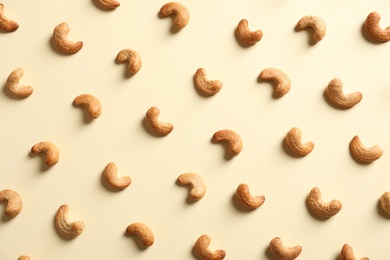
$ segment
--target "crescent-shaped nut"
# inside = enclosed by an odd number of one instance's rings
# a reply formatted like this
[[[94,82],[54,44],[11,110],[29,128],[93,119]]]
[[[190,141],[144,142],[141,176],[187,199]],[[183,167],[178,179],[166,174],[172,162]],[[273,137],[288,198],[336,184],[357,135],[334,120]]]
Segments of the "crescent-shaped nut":
[[[274,82],[274,94],[276,97],[280,97],[288,93],[291,87],[291,83],[289,77],[282,71],[278,69],[274,68],[268,68],[266,69],[265,69],[260,73],[259,78],[261,80],[265,80],[269,81],[270,80]]]
[[[358,260],[357,257],[356,259],[353,252],[353,248],[347,244],[344,244],[341,251],[339,260]],[[369,260],[369,258],[365,257],[361,258],[360,259],[361,260]]]
[[[18,23],[6,17],[4,13],[4,5],[0,3],[0,30],[2,30],[7,32],[11,32],[17,30],[19,27]]]
[[[149,125],[154,131],[157,134],[161,136],[164,136],[170,133],[173,129],[173,125],[170,123],[160,121],[159,118],[160,111],[157,107],[153,106],[147,111],[146,115],[146,119]]]
[[[232,130],[220,130],[216,132],[215,132],[213,136],[213,140],[217,142],[221,142],[229,144],[228,145],[228,151],[232,156],[236,156],[242,151],[243,147],[243,143],[240,135],[234,131]]]
[[[12,218],[18,215],[21,211],[23,207],[22,199],[18,193],[14,191],[9,189],[5,189],[5,190],[0,191],[0,202],[6,202],[7,204],[5,208],[5,213],[7,216]]]
[[[32,146],[31,151],[34,155],[41,153],[44,153],[46,158],[45,157],[45,162],[47,166],[52,166],[59,162],[59,151],[56,145],[50,142],[46,141],[42,141]]]
[[[301,139],[302,131],[298,128],[296,127],[292,127],[294,128],[290,129],[285,138],[285,142],[292,152],[296,155],[301,156],[305,156],[309,154],[314,148],[314,143],[312,142],[302,143]]]
[[[328,97],[332,102],[335,105],[342,108],[350,108],[352,107],[361,101],[363,96],[362,93],[358,92],[348,93],[350,94],[344,94],[343,89],[343,83],[341,79],[336,78],[332,80],[331,80],[328,85],[326,89],[326,92]]]
[[[142,63],[141,57],[137,51],[130,49],[123,49],[117,54],[116,61],[120,63],[128,62],[128,71],[133,75],[135,74],[141,69]]]
[[[89,94],[81,94],[74,99],[73,103],[75,106],[79,106],[84,107],[87,109],[89,115],[92,119],[96,119],[97,118],[101,115],[102,111],[102,106],[99,100],[95,97]]]
[[[252,196],[249,191],[249,188],[247,184],[242,183],[242,184],[239,185],[236,190],[236,196],[239,202],[245,207],[251,209],[255,209],[261,206],[265,201],[265,196]]]
[[[321,41],[324,37],[326,33],[326,25],[323,19],[319,17],[310,15],[309,16],[305,16],[300,19],[295,27],[296,31],[300,31],[307,28],[312,28],[314,31],[313,37],[314,43]]]
[[[375,145],[371,147],[364,147],[362,143],[359,136],[356,135],[351,141],[350,144],[350,150],[354,158],[361,162],[366,163],[371,163],[378,159],[382,156],[383,152],[381,148],[377,145]]]
[[[238,24],[236,30],[237,37],[243,42],[249,45],[252,45],[256,43],[261,40],[263,36],[263,32],[261,30],[251,31],[248,26],[248,22],[246,19],[242,19]]]
[[[21,68],[17,68],[11,72],[7,79],[6,84],[7,89],[13,94],[18,97],[24,98],[27,97],[33,93],[33,88],[30,86],[22,85],[20,84],[20,80],[24,74],[24,70]]]
[[[198,68],[196,72],[194,77],[195,87],[202,93],[206,95],[213,95],[217,93],[221,90],[222,86],[222,82],[219,80],[209,80],[207,76],[206,71],[204,68]]]
[[[380,199],[380,203],[381,207],[384,211],[386,214],[390,215],[390,192],[386,192],[384,193],[383,193]]]
[[[67,54],[72,54],[77,53],[83,46],[83,42],[81,41],[75,42],[68,40],[68,36],[70,29],[67,23],[63,22],[58,25],[54,28],[53,35],[53,42],[58,49],[63,52]]]
[[[206,185],[202,177],[199,175],[195,173],[184,173],[180,175],[179,175],[177,179],[177,182],[182,185],[188,185],[192,188],[191,189],[189,193],[189,198],[194,201],[197,201],[204,197],[204,196],[206,192]]]
[[[182,4],[178,2],[168,2],[161,7],[160,12],[159,12],[162,17],[167,17],[171,15],[175,15],[173,22],[173,23],[178,29],[182,29],[183,28],[189,23],[190,17],[190,13],[188,9]]]
[[[31,258],[29,256],[23,255],[17,258],[19,259],[16,260],[30,260]]]
[[[130,185],[132,180],[129,176],[126,176],[118,177],[117,170],[118,172],[118,168],[116,164],[112,162],[111,162],[106,165],[106,166],[103,172],[104,179],[105,179],[108,184],[112,187],[116,189],[122,190],[129,186]]]
[[[97,3],[102,7],[106,9],[108,9],[112,10],[120,6],[120,3],[118,1],[114,0],[97,0]]]
[[[144,246],[152,246],[154,242],[154,235],[152,231],[148,226],[143,223],[131,223],[126,229],[126,234],[129,235],[133,236],[134,235],[140,238]]]
[[[211,239],[208,235],[204,234],[198,238],[195,244],[194,248],[196,252],[202,260],[219,260],[224,259],[226,255],[225,251],[221,249],[217,250],[211,250],[209,247],[211,240]]]
[[[55,216],[55,226],[58,233],[62,238],[67,239],[72,239],[80,235],[83,231],[85,227],[85,225],[83,221],[75,221],[73,222],[69,221],[68,213],[69,209],[68,205],[65,204],[60,206]]]
[[[366,31],[369,35],[371,37],[375,40],[379,42],[386,42],[390,40],[390,26],[389,26],[384,29],[382,29],[380,25],[380,20],[381,18],[378,12],[371,12],[367,17],[365,21],[364,26]]]
[[[340,211],[342,207],[342,203],[338,200],[332,200],[328,202],[324,202],[321,197],[321,192],[319,188],[318,187],[314,187],[310,192],[307,198],[307,202],[308,206],[312,213],[313,213],[317,216],[324,218],[329,218],[335,215]]]
[[[283,246],[281,238],[277,237],[274,237],[270,242],[270,251],[277,260],[293,260],[297,258],[301,253],[302,252],[302,248],[299,244],[293,247],[287,247]]]

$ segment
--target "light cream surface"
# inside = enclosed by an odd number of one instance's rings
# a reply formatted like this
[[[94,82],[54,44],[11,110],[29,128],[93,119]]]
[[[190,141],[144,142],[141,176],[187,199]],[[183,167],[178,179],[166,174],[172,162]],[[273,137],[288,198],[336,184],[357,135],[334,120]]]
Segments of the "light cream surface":
[[[367,39],[362,31],[364,20],[371,11],[381,13],[383,27],[390,25],[390,2],[383,0],[295,0],[211,0],[181,1],[191,12],[190,24],[178,32],[171,32],[172,18],[159,18],[158,13],[165,1],[120,1],[121,5],[113,11],[100,10],[92,0],[39,1],[3,0],[7,16],[19,23],[19,29],[11,33],[0,33],[0,140],[0,190],[13,189],[22,196],[24,208],[18,216],[10,220],[4,217],[4,204],[0,204],[0,260],[16,259],[21,255],[28,255],[34,260],[57,259],[195,259],[192,249],[197,239],[203,234],[211,236],[211,248],[226,250],[226,259],[270,259],[268,245],[272,238],[279,236],[287,246],[301,245],[303,250],[298,259],[336,260],[345,242],[353,247],[356,257],[384,260],[390,258],[390,219],[380,214],[378,204],[381,195],[390,189],[390,82],[389,71],[390,43],[376,44]],[[362,102],[348,110],[341,110],[330,106],[323,95],[327,85],[335,77],[343,80],[345,93],[360,91],[363,95]],[[306,197],[315,185],[321,189],[324,201],[339,199],[344,206],[337,215],[325,221],[311,216],[305,203]],[[61,204],[69,204],[69,219],[85,221],[83,234],[70,241],[61,240],[54,228],[54,215]],[[65,21],[70,27],[69,39],[84,42],[83,48],[74,55],[61,55],[53,49],[50,40],[54,26]],[[258,82],[257,77],[262,70],[270,67],[281,69],[289,76],[292,85],[289,93],[278,99],[272,98],[273,88],[269,82]],[[310,154],[301,158],[292,157],[283,149],[282,140],[291,127],[299,127],[302,131],[303,142],[313,141],[316,145]],[[349,142],[357,134],[366,146],[380,145],[384,155],[372,164],[362,165],[353,160],[349,151]],[[201,200],[194,203],[185,202],[189,190],[174,183],[178,176],[186,172],[194,172],[202,176],[207,186],[207,192]],[[308,31],[295,32],[294,28],[299,19],[306,15],[315,15],[324,19],[328,28],[324,40],[310,46]],[[230,128],[241,135],[244,147],[239,156],[228,158],[223,145],[210,141],[214,132]],[[14,99],[3,89],[8,75],[17,67],[25,69],[21,83],[34,87],[34,94],[24,99]],[[252,195],[265,195],[265,204],[253,211],[242,211],[234,202],[233,196],[239,183],[249,184]],[[160,108],[160,120],[174,124],[173,132],[164,137],[156,137],[146,130],[144,115],[152,105]],[[129,175],[133,182],[127,189],[117,192],[107,189],[102,182],[102,173],[108,162],[116,162],[119,176]],[[193,76],[199,67],[206,68],[209,79],[220,79],[223,84],[222,90],[212,97],[201,96],[194,87]],[[135,222],[143,222],[149,226],[156,238],[153,246],[141,250],[132,238],[125,236],[126,227]],[[59,162],[47,170],[40,156],[30,156],[31,147],[42,140],[57,144],[60,154]],[[103,111],[99,118],[90,121],[83,110],[72,105],[73,98],[84,93],[92,94],[102,102]],[[241,19],[247,19],[252,30],[262,29],[263,39],[251,47],[241,47],[234,35],[234,30]],[[142,59],[142,69],[131,78],[126,77],[127,65],[114,63],[117,53],[124,48],[136,49]]]

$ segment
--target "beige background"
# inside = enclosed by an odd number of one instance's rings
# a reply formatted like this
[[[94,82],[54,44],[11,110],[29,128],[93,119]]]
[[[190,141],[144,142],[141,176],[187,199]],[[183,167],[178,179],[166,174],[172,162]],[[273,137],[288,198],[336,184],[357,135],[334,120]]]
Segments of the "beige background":
[[[20,27],[16,32],[0,34],[0,86],[4,86],[9,73],[18,66],[26,70],[21,82],[33,86],[35,92],[27,99],[14,99],[3,91],[0,95],[0,156],[1,160],[0,189],[14,189],[23,197],[24,209],[14,220],[0,220],[0,259],[15,259],[24,253],[35,259],[194,259],[192,248],[199,235],[208,234],[212,240],[211,248],[223,248],[227,253],[226,259],[270,259],[267,249],[270,240],[276,236],[281,237],[286,246],[301,245],[304,249],[299,259],[336,260],[343,244],[348,243],[353,247],[358,258],[365,256],[380,260],[389,258],[390,220],[378,212],[378,201],[383,192],[390,190],[390,88],[389,67],[390,43],[376,44],[367,40],[362,32],[363,21],[372,10],[382,14],[381,25],[390,25],[390,2],[383,0],[322,0],[312,1],[265,0],[231,1],[213,0],[181,1],[191,12],[190,24],[178,33],[169,31],[173,20],[158,18],[158,12],[164,1],[121,1],[121,6],[113,11],[100,10],[92,1],[33,1],[3,1],[7,16],[18,22]],[[359,91],[363,93],[363,101],[351,110],[338,110],[328,104],[323,94],[328,82],[336,77],[343,79],[345,92]],[[324,222],[310,215],[305,204],[306,195],[315,185],[322,190],[324,200],[340,199],[344,208],[334,217]],[[64,241],[56,233],[53,224],[54,214],[61,204],[69,204],[71,219],[85,221],[86,227],[82,235],[71,241]],[[84,41],[84,47],[79,53],[69,56],[58,54],[50,45],[51,32],[60,22],[67,22],[71,29],[69,39]],[[287,72],[292,82],[291,92],[279,99],[272,98],[272,85],[256,81],[259,73],[267,67],[275,67]],[[288,130],[295,126],[302,128],[304,141],[314,141],[314,151],[304,158],[293,158],[283,150],[282,141]],[[384,151],[383,157],[370,165],[359,165],[349,155],[349,141],[357,134],[367,146],[378,144]],[[203,199],[193,204],[185,203],[188,190],[175,184],[177,176],[185,172],[195,172],[201,175],[207,184],[207,193]],[[327,33],[323,41],[313,46],[308,43],[309,33],[293,31],[297,21],[305,15],[318,15],[327,23]],[[212,133],[221,129],[233,129],[243,137],[244,149],[237,157],[227,161],[223,146],[211,142]],[[175,128],[169,136],[158,138],[148,133],[143,126],[144,113],[152,106],[160,107],[162,120],[171,122]],[[267,199],[262,207],[252,212],[243,212],[234,205],[232,197],[239,183],[247,183],[253,195],[264,195]],[[112,161],[118,165],[120,175],[130,175],[133,182],[126,190],[119,192],[108,191],[101,183],[101,174],[106,164]],[[61,153],[60,162],[49,170],[43,169],[41,159],[28,154],[33,144],[45,140],[56,143]],[[125,227],[134,222],[145,222],[155,233],[155,245],[145,250],[139,249],[132,239],[124,235]],[[210,78],[222,80],[223,88],[217,95],[207,98],[199,95],[193,85],[193,75],[199,67],[205,68]],[[91,122],[87,122],[81,109],[72,106],[73,98],[82,93],[94,94],[103,104],[103,115]],[[247,49],[239,45],[234,36],[235,27],[242,18],[248,19],[250,29],[261,29],[264,34],[261,42]],[[123,48],[133,48],[141,54],[143,67],[133,78],[125,78],[125,65],[115,63],[116,54]]]

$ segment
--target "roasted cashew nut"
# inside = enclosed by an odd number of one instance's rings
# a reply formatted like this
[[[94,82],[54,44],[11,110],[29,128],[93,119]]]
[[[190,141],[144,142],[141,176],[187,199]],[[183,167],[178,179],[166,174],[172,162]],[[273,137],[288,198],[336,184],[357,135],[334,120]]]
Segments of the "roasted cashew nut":
[[[342,207],[342,203],[338,200],[332,200],[328,202],[324,202],[321,197],[321,192],[319,188],[318,187],[314,187],[310,192],[307,198],[307,203],[312,213],[313,213],[317,216],[324,218],[329,218],[335,215],[340,211]]]
[[[309,154],[314,148],[314,143],[312,142],[302,143],[301,139],[302,131],[298,128],[296,127],[292,127],[294,128],[290,129],[285,138],[285,142],[292,152],[296,155],[301,156],[305,156]]]
[[[152,246],[154,242],[154,235],[152,231],[148,226],[143,223],[131,223],[126,229],[126,233],[127,235],[136,236],[140,238],[144,246]]]
[[[243,143],[240,135],[234,131],[232,130],[220,130],[216,132],[215,132],[213,136],[213,140],[217,142],[222,142],[228,144],[228,151],[232,156],[236,156],[241,152],[243,147]]]
[[[375,145],[371,147],[364,147],[362,143],[359,136],[356,136],[351,140],[350,145],[350,150],[355,159],[356,159],[361,162],[366,163],[371,163],[381,157],[383,153],[382,149],[377,145]]]
[[[177,182],[181,185],[188,185],[192,188],[191,189],[189,193],[189,198],[194,201],[197,201],[201,199],[205,195],[206,191],[206,185],[202,177],[199,175],[195,173],[184,173],[180,175],[179,175],[177,179]]]
[[[117,54],[116,61],[120,63],[127,62],[128,62],[128,71],[133,75],[135,74],[141,69],[142,63],[141,57],[137,51],[130,49],[123,49]]]
[[[226,255],[225,251],[221,249],[217,250],[211,250],[209,247],[211,240],[211,239],[208,235],[204,234],[205,235],[200,236],[196,242],[194,248],[196,252],[201,258],[203,260],[219,260],[224,259]]]
[[[263,36],[263,32],[261,30],[251,31],[248,26],[248,22],[246,19],[242,19],[238,24],[236,30],[236,34],[239,39],[243,42],[249,45],[252,45],[256,43],[261,40]]]
[[[11,32],[17,30],[19,27],[19,25],[14,21],[6,17],[4,13],[4,5],[0,3],[0,30],[2,30],[7,32]]]
[[[5,189],[5,190],[0,191],[0,203],[4,202],[8,203],[7,204],[5,208],[5,215],[12,218],[18,215],[21,211],[23,207],[22,199],[18,193],[14,191],[9,189]]]
[[[386,211],[386,214],[390,215],[390,192],[386,192],[384,193],[383,193],[380,199],[380,203],[381,207],[384,211],[385,213]]]
[[[375,40],[381,42],[386,42],[390,40],[390,26],[389,26],[384,29],[383,30],[380,26],[380,20],[381,18],[378,12],[371,12],[367,17],[365,21],[364,26],[368,34]]]
[[[21,68],[17,68],[11,72],[7,79],[6,84],[7,89],[13,94],[18,97],[22,97],[23,98],[27,97],[33,93],[33,88],[30,86],[22,85],[20,84],[20,80],[24,74],[24,70]]]
[[[59,151],[56,145],[52,143],[47,141],[42,141],[44,142],[40,142],[34,145],[33,146],[31,149],[32,154],[36,155],[41,153],[45,154],[45,162],[47,166],[52,166],[59,162]]]
[[[68,36],[70,29],[68,25],[68,24],[63,22],[58,25],[54,28],[53,35],[53,42],[58,49],[63,52],[67,54],[72,54],[77,53],[83,46],[83,42],[81,41],[75,42],[68,40]]]
[[[173,125],[170,123],[160,121],[159,118],[160,111],[157,107],[153,106],[147,111],[146,115],[146,119],[149,125],[154,131],[157,134],[161,136],[164,136],[170,133],[173,129]]]
[[[161,8],[159,14],[163,17],[167,17],[171,15],[175,15],[173,22],[174,25],[179,29],[181,29],[185,27],[189,22],[190,18],[190,14],[188,9],[182,4],[178,2],[171,2],[164,4]]]
[[[219,80],[209,80],[207,76],[206,71],[204,68],[198,68],[196,72],[194,77],[195,87],[202,93],[206,95],[213,95],[217,93],[221,90],[222,86],[222,82]]]
[[[120,6],[120,3],[118,1],[114,0],[97,0],[97,3],[102,7],[106,9],[108,9],[112,10]]]
[[[261,206],[265,201],[265,196],[253,196],[250,194],[248,185],[243,183],[238,186],[236,190],[236,196],[238,200],[241,204],[247,208],[251,209],[255,209]]]
[[[355,258],[353,251],[353,248],[347,244],[344,244],[340,254],[340,256],[339,260],[357,260],[359,259]],[[369,258],[365,257],[364,257],[359,260],[369,260]]]
[[[310,15],[309,16],[305,16],[300,19],[297,24],[295,28],[298,31],[300,31],[307,28],[312,28],[314,31],[313,37],[314,43],[321,41],[324,37],[326,33],[326,25],[323,19],[319,17]]]
[[[17,258],[19,259],[16,260],[30,260],[30,257],[25,255],[23,255]]]
[[[129,176],[126,176],[118,177],[117,170],[118,172],[118,168],[116,164],[112,162],[111,162],[106,165],[106,166],[103,172],[104,179],[105,179],[108,184],[112,187],[116,189],[122,190],[129,186],[130,185],[132,180]]]
[[[69,221],[68,213],[69,209],[68,205],[65,204],[60,206],[55,216],[55,226],[57,231],[62,238],[67,239],[72,239],[80,235],[83,231],[85,227],[85,225],[83,221],[75,221],[73,222]]]
[[[84,107],[87,109],[89,115],[92,119],[96,119],[97,118],[101,115],[102,111],[102,106],[99,100],[95,97],[89,94],[81,94],[74,99],[73,103],[75,106],[79,106]]]
[[[277,260],[293,260],[297,258],[300,254],[302,252],[302,248],[299,244],[293,247],[285,247],[283,246],[281,238],[277,237],[276,237],[271,240],[270,245],[270,251],[274,256]]]
[[[291,83],[289,77],[282,71],[278,69],[274,68],[267,68],[262,71],[259,76],[259,80],[265,80],[269,81],[270,80],[274,82],[274,94],[276,97],[280,97],[288,93],[291,87]]]
[[[352,107],[361,101],[363,96],[362,93],[358,92],[348,93],[350,94],[344,94],[343,89],[343,84],[342,80],[336,78],[332,80],[331,80],[328,85],[326,89],[326,94],[327,92],[328,97],[332,102],[335,105],[342,108],[350,108]]]

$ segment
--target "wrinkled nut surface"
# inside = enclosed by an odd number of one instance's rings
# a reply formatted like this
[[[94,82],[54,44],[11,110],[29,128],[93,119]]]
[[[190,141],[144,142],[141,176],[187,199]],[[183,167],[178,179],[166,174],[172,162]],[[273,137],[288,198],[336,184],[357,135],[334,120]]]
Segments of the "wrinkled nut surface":
[[[291,82],[289,78],[284,72],[279,69],[273,68],[269,68],[262,70],[259,76],[259,80],[273,81],[274,83],[274,95],[278,97],[280,97],[288,93],[291,87]]]
[[[18,260],[30,260],[31,258],[29,256],[23,255],[19,257],[18,256]]]
[[[6,202],[7,204],[5,208],[5,213],[7,216],[12,218],[18,215],[21,211],[23,207],[22,199],[18,193],[14,191],[9,189],[5,189],[5,190],[0,191],[0,203]]]
[[[302,248],[299,244],[293,247],[287,247],[283,246],[281,238],[277,237],[276,237],[271,240],[270,245],[270,251],[277,260],[293,260],[297,258],[301,253],[302,252]]]
[[[120,63],[127,62],[128,64],[128,71],[133,75],[135,74],[141,69],[142,63],[141,57],[138,52],[132,49],[123,49],[117,54],[116,61]]]
[[[222,82],[219,80],[212,80],[208,79],[206,71],[204,68],[198,68],[194,76],[194,80],[195,86],[200,92],[206,95],[213,95],[217,93],[221,90],[222,86]]]
[[[89,94],[81,94],[74,99],[73,103],[75,106],[79,106],[84,107],[87,109],[89,115],[92,119],[96,119],[97,118],[101,115],[102,111],[102,106],[99,100],[95,97]]]
[[[309,16],[305,16],[300,19],[297,24],[295,28],[298,31],[300,31],[307,28],[311,28],[314,30],[313,39],[316,43],[322,40],[324,37],[326,33],[326,25],[323,19],[319,17],[310,15]]]
[[[375,40],[379,42],[386,42],[390,40],[390,26],[389,26],[384,29],[382,29],[380,25],[380,20],[381,18],[378,12],[371,12],[367,17],[364,24],[365,29],[368,34]]]
[[[285,142],[292,152],[296,155],[301,156],[305,156],[309,154],[314,148],[314,143],[312,142],[302,143],[301,139],[302,133],[302,132],[299,128],[295,127],[291,128],[293,129],[290,129],[285,138]]]
[[[179,175],[177,179],[177,182],[181,185],[189,185],[191,188],[189,194],[189,198],[194,201],[197,201],[204,197],[204,196],[206,192],[206,185],[202,177],[199,175],[195,173],[184,173],[180,175]]]
[[[74,42],[68,39],[68,36],[70,29],[67,23],[63,22],[58,25],[54,28],[53,35],[53,42],[58,49],[63,52],[67,54],[72,54],[76,53],[83,47],[83,43],[82,41]]]
[[[116,164],[112,162],[111,162],[106,165],[106,166],[103,172],[103,175],[106,182],[112,187],[116,189],[122,190],[129,186],[130,185],[132,180],[129,176],[126,176],[118,177],[117,171],[118,173],[118,168]]]
[[[222,142],[228,144],[228,151],[232,156],[236,156],[242,151],[243,147],[243,143],[240,135],[234,131],[232,130],[220,130],[216,132],[215,132],[213,136],[213,140],[217,142]]]
[[[154,242],[154,235],[152,231],[148,226],[143,223],[131,223],[126,229],[126,233],[127,235],[136,236],[140,238],[144,246],[152,246]]]
[[[83,221],[76,221],[72,222],[70,221],[68,216],[69,206],[65,204],[60,206],[55,216],[55,226],[57,231],[62,238],[67,239],[72,239],[80,235],[83,231],[85,227],[85,225]]]
[[[114,0],[97,0],[97,3],[102,7],[106,9],[108,9],[112,10],[120,6],[120,3],[118,1]]]
[[[59,162],[59,151],[56,145],[52,143],[47,141],[42,141],[44,142],[40,142],[34,145],[33,146],[31,149],[32,154],[37,155],[35,154],[44,153],[45,155],[45,162],[47,166],[52,166]]]
[[[245,207],[251,209],[255,209],[261,206],[265,201],[265,196],[253,196],[250,194],[248,185],[243,183],[238,186],[236,190],[236,196],[239,202]]]
[[[7,32],[11,32],[17,30],[19,27],[19,25],[14,21],[6,17],[5,13],[4,12],[4,5],[0,3],[0,30],[2,30]]]
[[[328,97],[332,102],[335,105],[342,108],[350,108],[357,104],[361,101],[363,96],[362,93],[358,92],[348,93],[350,94],[344,94],[343,89],[343,83],[341,79],[336,78],[332,80],[331,80],[328,85],[326,89],[326,92]]]
[[[146,119],[149,125],[154,131],[155,133],[159,135],[164,136],[168,134],[173,130],[173,126],[171,123],[165,122],[160,121],[159,118],[160,110],[156,107],[154,106],[149,109],[148,110],[146,114]]]
[[[201,258],[203,260],[219,260],[224,259],[226,255],[225,251],[221,249],[217,250],[211,250],[209,247],[211,240],[211,239],[208,235],[204,234],[205,235],[200,236],[196,242],[194,248],[196,252]]]
[[[387,192],[383,193],[380,199],[380,203],[381,207],[386,214],[390,215],[390,192]]]
[[[256,43],[261,40],[263,36],[263,32],[261,30],[251,31],[248,26],[248,22],[246,19],[242,19],[238,24],[236,30],[237,37],[243,42],[249,45],[252,45]]]
[[[332,200],[328,202],[324,202],[321,197],[321,192],[319,188],[318,187],[314,187],[310,192],[307,198],[307,202],[308,206],[312,213],[313,213],[317,216],[324,218],[329,218],[335,215],[340,211],[342,207],[342,203],[338,200]]]
[[[344,244],[341,251],[339,260],[358,260],[357,257],[356,259],[353,252],[353,248],[347,244]],[[361,258],[360,259],[361,260],[369,260],[369,258],[365,257]]]
[[[377,145],[375,145],[371,147],[364,147],[362,143],[359,136],[356,136],[351,140],[350,145],[350,150],[355,159],[356,159],[361,162],[366,163],[371,163],[378,159],[382,156],[383,152],[381,148]]]
[[[178,2],[168,2],[161,7],[160,12],[159,12],[162,17],[166,17],[171,15],[175,15],[173,22],[174,25],[179,29],[181,29],[185,27],[189,22],[190,18],[190,14],[188,9],[182,4]]]
[[[7,79],[6,84],[7,89],[13,94],[18,97],[20,97],[24,98],[30,96],[33,92],[33,88],[30,86],[22,85],[20,84],[20,80],[24,74],[24,70],[21,68],[17,68],[11,72]]]

